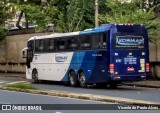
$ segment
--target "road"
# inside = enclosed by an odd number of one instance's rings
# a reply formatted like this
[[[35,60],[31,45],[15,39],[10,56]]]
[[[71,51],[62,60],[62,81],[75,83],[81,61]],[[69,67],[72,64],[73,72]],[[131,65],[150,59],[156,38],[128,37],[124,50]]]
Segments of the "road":
[[[116,97],[128,98],[133,99],[149,101],[156,102],[160,102],[160,89],[152,88],[147,88],[128,86],[120,86],[116,89],[102,88],[91,87],[87,88],[83,88],[75,87],[77,88],[65,86],[61,84],[56,84],[51,82],[49,83],[33,84],[33,86],[38,87],[36,88],[41,89],[56,90],[72,92],[77,93],[83,93],[99,95],[104,95]],[[0,80],[3,81],[11,80],[15,81],[16,80],[14,79],[19,80],[15,78],[8,78],[10,77],[4,78],[6,77],[0,77]],[[22,80],[22,79],[18,79],[20,80]]]
[[[16,77],[6,77],[0,76],[0,82],[9,82],[22,81],[26,80],[27,79]]]
[[[31,94],[19,92],[7,91],[0,90],[0,104],[113,104],[111,103],[105,103],[93,101],[88,101],[80,99],[74,99],[58,97],[54,97],[35,94]],[[151,113],[149,112],[155,113],[159,113],[158,110],[135,110],[137,111],[131,110],[46,110],[44,111],[22,111],[24,113],[104,113],[108,112],[113,113],[131,113]],[[21,112],[21,111],[3,111],[3,113],[14,113]]]
[[[116,97],[128,98],[132,99],[143,100],[147,101],[160,102],[160,89],[150,88],[139,87],[127,86],[120,86],[116,89],[102,88],[91,87],[87,88],[82,88],[78,87],[74,88],[75,87],[70,87],[62,85],[54,84],[48,83],[50,84],[44,83],[40,83],[42,84],[33,84],[33,86],[38,87],[36,88],[41,89],[56,90],[72,92],[77,93],[85,93],[89,94],[104,95]]]

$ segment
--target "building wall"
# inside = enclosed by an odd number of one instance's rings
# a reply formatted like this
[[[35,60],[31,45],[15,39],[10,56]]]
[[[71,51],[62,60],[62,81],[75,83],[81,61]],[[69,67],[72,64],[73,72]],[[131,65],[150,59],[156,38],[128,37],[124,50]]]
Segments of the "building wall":
[[[44,35],[49,34],[47,33],[39,33],[35,34],[27,34],[19,35],[7,36],[6,41],[6,42],[2,44],[1,42],[0,47],[0,54],[1,52],[0,59],[0,71],[3,72],[14,72],[25,73],[25,60],[26,59],[22,58],[21,54],[21,50],[27,46],[27,42],[28,40],[31,36]]]

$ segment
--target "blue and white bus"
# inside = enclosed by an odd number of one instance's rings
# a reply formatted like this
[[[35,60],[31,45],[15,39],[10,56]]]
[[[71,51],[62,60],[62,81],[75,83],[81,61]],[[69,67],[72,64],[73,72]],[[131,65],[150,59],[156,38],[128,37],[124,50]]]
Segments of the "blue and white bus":
[[[27,48],[23,50],[24,55],[26,51],[26,55],[27,63],[26,70],[26,78],[34,80],[34,82],[38,82],[39,80],[60,81],[67,83],[71,86],[75,86],[80,85],[81,87],[85,87],[89,84],[95,84],[99,85],[106,84],[110,84],[110,86],[115,87],[123,81],[133,81],[146,80],[149,73],[149,59],[148,38],[147,31],[144,25],[132,24],[105,24],[95,28],[86,30],[78,32],[62,33],[43,36],[37,36],[31,37],[28,41]]]

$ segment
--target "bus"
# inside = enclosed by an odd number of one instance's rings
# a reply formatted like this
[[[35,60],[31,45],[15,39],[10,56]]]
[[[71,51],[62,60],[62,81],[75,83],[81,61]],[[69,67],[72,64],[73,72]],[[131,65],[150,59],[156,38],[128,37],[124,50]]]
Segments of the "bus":
[[[96,28],[91,29],[87,29],[83,31],[64,33],[58,33],[49,35],[41,36],[35,36],[30,38],[27,43],[27,47],[23,51],[23,57],[26,57],[26,78],[35,82],[42,80],[53,81],[61,81],[73,87],[78,86],[82,87],[86,87],[90,84],[102,85],[103,86],[107,84],[111,87],[115,87],[119,84],[124,81],[136,81],[147,80],[149,73],[149,58],[148,37],[147,30],[143,24],[104,24]]]

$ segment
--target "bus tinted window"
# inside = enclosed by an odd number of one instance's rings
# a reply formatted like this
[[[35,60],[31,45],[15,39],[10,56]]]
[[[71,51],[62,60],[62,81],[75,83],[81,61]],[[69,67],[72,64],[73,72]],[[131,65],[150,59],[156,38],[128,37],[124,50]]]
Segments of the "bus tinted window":
[[[99,34],[95,34],[95,36],[93,33],[92,38],[92,49],[99,49],[100,47],[100,43],[101,45],[100,40],[100,35]]]
[[[40,40],[39,43],[39,51],[44,51],[44,40]]]
[[[67,45],[66,43],[67,47],[67,50],[73,50],[77,49],[78,45],[77,37],[69,37],[67,40]]]
[[[107,44],[106,46],[106,39],[107,37],[105,33],[100,33],[102,34],[93,34],[92,37],[92,49],[101,49],[106,48]]]
[[[39,51],[39,40],[36,40],[35,43],[35,50],[36,52]]]
[[[142,27],[140,25],[128,26],[117,25],[117,32],[139,32],[137,33],[143,32],[142,29]]]
[[[50,39],[49,42],[49,51],[53,51],[54,49],[55,43],[54,39]]]
[[[44,40],[36,40],[35,44],[36,42],[35,47],[35,51],[38,52],[43,52],[44,50]]]
[[[107,41],[106,37],[107,39],[106,33],[101,34],[99,35],[100,39],[100,48],[102,49],[107,47],[107,44],[106,39]]]
[[[64,50],[66,47],[65,43],[65,39],[61,39],[63,38],[57,40],[58,51],[59,50]]]
[[[32,40],[28,42],[28,49],[32,49],[33,51],[34,44],[33,40]]]
[[[80,43],[81,49],[90,49],[91,47],[91,38],[92,40],[91,35],[83,35],[82,37],[81,35],[81,39]]]

